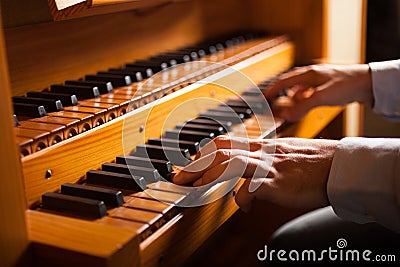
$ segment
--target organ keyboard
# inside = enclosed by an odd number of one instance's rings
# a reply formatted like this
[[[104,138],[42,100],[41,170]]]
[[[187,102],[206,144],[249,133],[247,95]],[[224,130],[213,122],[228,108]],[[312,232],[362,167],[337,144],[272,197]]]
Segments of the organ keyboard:
[[[75,220],[98,227],[104,226],[128,230],[136,244],[143,265],[158,261],[146,257],[146,250],[150,249],[163,238],[165,229],[174,228],[177,220],[192,208],[182,210],[179,206],[190,198],[210,198],[213,193],[191,196],[187,190],[170,184],[161,178],[169,179],[175,165],[184,166],[190,162],[190,156],[197,152],[203,139],[210,139],[227,132],[232,135],[256,137],[262,137],[275,131],[275,120],[258,106],[259,116],[255,117],[247,103],[239,99],[237,95],[247,90],[246,96],[249,102],[259,99],[258,104],[262,104],[262,95],[251,89],[251,80],[242,81],[240,71],[252,77],[256,82],[260,83],[289,68],[293,62],[293,46],[285,36],[258,38],[240,42],[203,57],[203,62],[189,61],[191,70],[171,69],[159,73],[160,79],[149,78],[130,84],[115,84],[114,80],[102,80],[113,85],[113,92],[102,92],[101,97],[83,99],[78,95],[77,105],[65,107],[62,111],[48,112],[47,116],[20,121],[16,136],[33,138],[30,149],[25,143],[20,142],[27,200],[30,207],[29,216],[34,227],[38,218],[47,218],[52,221]],[[38,124],[55,126],[52,131],[43,131],[42,135],[27,134],[21,131],[29,131]],[[228,194],[229,203],[222,200],[228,211],[216,224],[223,222],[234,209],[233,196]],[[173,107],[189,101],[190,107],[181,112],[174,113]],[[40,252],[41,264],[52,262],[44,252]],[[256,70],[266,65],[275,66],[260,74]],[[75,124],[62,124],[65,118],[77,120]],[[214,232],[215,223],[203,226],[210,229],[205,232]],[[231,98],[230,106],[217,106]],[[233,185],[227,184],[210,191],[217,191]],[[78,93],[78,89],[73,90],[54,93]],[[40,245],[52,246],[56,244],[42,244],[42,240],[34,239]],[[71,251],[58,243],[58,249]],[[92,257],[91,253],[79,251],[87,257]],[[152,242],[152,236],[162,235]],[[225,67],[221,64],[229,64],[231,69]],[[163,135],[166,140],[156,139]],[[108,105],[103,99],[111,100]],[[219,64],[205,64],[214,61]],[[173,78],[173,71],[179,72]],[[175,144],[168,146],[168,140]],[[162,69],[154,69],[155,74]],[[115,98],[124,102],[114,102]],[[127,241],[119,240],[120,245]],[[119,254],[118,250],[109,253]],[[64,256],[63,261],[70,263]],[[158,257],[165,254],[160,251]],[[143,85],[143,92],[138,88]],[[233,108],[230,113],[227,107]],[[178,145],[175,140],[180,140]]]
[[[204,54],[202,58],[203,62],[191,64],[190,69],[185,71],[182,67],[162,73],[163,78],[159,77],[156,82],[153,77],[145,81],[141,79],[132,85],[131,78],[136,76],[144,77],[144,73],[132,71],[131,67],[137,64],[148,65],[142,67],[152,73],[157,73],[163,69],[154,66],[166,64],[162,61],[152,62],[162,56],[153,57],[148,61],[137,63],[126,64],[126,68],[115,69],[111,72],[101,71],[96,75],[86,75],[84,80],[66,81],[64,85],[51,85],[50,92],[28,92],[26,96],[13,97],[14,103],[20,103],[41,104],[50,117],[79,119],[78,133],[82,133],[90,129],[101,125],[125,114],[129,103],[137,108],[160,98],[169,91],[178,90],[174,87],[184,87],[185,83],[189,83],[210,75],[224,65],[204,65],[204,62],[215,62],[222,64],[231,65],[261,52],[285,43],[286,37],[277,37],[267,40],[249,40],[244,43],[245,37],[240,36],[231,39],[238,43],[234,46],[229,38],[225,43],[226,49],[211,53],[217,45],[223,46],[218,42],[207,45],[202,44],[196,47],[181,49],[173,54],[161,54],[165,57],[175,59],[182,52],[199,50],[198,54]],[[36,143],[40,139],[25,132],[18,132],[16,136],[34,138],[30,149],[25,148],[25,143],[21,143],[23,156],[30,151],[36,151],[55,144],[76,134],[76,128],[73,133],[59,134],[55,133],[49,129],[47,133],[47,142],[40,141],[40,147]],[[34,122],[48,122],[48,118],[36,113],[27,114],[23,113],[22,117],[37,117],[23,123],[18,128],[35,128]],[[170,75],[169,80],[164,79],[165,75]],[[56,120],[52,121],[60,125],[61,121]],[[55,139],[49,134],[56,135]],[[64,100],[60,100],[60,93]],[[114,72],[125,73],[120,75]],[[208,49],[207,54],[203,49]],[[161,83],[160,86],[153,83]],[[69,129],[68,125],[62,125]],[[16,112],[18,118],[20,113]]]
[[[267,81],[291,67],[294,63],[303,64],[325,56],[325,5],[328,1],[289,1],[292,8],[285,2],[251,0],[247,2],[222,0],[217,4],[208,0],[174,1],[130,1],[125,5],[112,0],[88,2],[57,12],[53,1],[48,1],[55,19],[68,19],[61,22],[49,22],[48,6],[28,1],[20,6],[11,1],[1,0],[5,41],[0,72],[2,87],[0,100],[6,111],[0,114],[5,121],[16,119],[12,128],[7,126],[4,139],[7,149],[1,156],[0,207],[11,220],[0,220],[0,224],[14,239],[2,234],[2,239],[21,242],[13,249],[0,249],[3,259],[13,259],[11,266],[27,249],[32,256],[25,261],[38,266],[161,266],[176,266],[181,264],[237,211],[234,201],[235,184],[222,183],[205,191],[194,192],[168,182],[175,168],[188,163],[203,143],[204,137],[211,139],[220,134],[251,137],[272,137],[283,121],[265,114],[259,93],[252,89],[254,83],[264,88]],[[290,134],[305,137],[315,136],[341,112],[341,108],[323,108],[311,112]],[[242,29],[254,29],[274,33],[276,37],[244,34],[215,39],[231,32],[247,32]],[[226,195],[204,206],[185,208],[180,207],[186,202],[197,198],[207,202],[227,191]],[[10,140],[17,143],[20,159],[16,159]],[[7,203],[14,199],[13,210]],[[248,101],[244,104],[239,95]],[[7,59],[3,54],[7,47]],[[13,107],[13,114],[7,107]]]

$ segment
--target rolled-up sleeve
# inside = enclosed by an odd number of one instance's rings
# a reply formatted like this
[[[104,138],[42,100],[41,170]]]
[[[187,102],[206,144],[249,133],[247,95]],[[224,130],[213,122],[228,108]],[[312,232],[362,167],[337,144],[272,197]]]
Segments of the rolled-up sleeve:
[[[333,208],[336,214],[344,219],[360,223],[377,222],[386,227],[400,233],[400,139],[380,138],[365,138],[349,137],[341,140],[335,153],[328,182],[328,197]]]
[[[400,121],[400,60],[393,60],[389,61],[369,63],[371,71],[372,83],[372,87],[374,98],[374,105],[373,110],[378,114],[388,119]]]

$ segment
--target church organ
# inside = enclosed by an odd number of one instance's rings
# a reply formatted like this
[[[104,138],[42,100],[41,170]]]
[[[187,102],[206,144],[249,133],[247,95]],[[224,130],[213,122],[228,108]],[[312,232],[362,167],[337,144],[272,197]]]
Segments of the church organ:
[[[326,57],[326,7],[329,1],[224,1],[157,1],[87,1],[58,12],[54,0],[19,3],[1,1],[4,42],[2,49],[2,119],[6,126],[2,143],[7,144],[2,152],[2,176],[2,199],[15,203],[8,218],[1,221],[9,235],[1,241],[16,240],[4,264],[39,265],[61,265],[118,266],[152,266],[181,264],[237,210],[232,192],[216,201],[201,207],[180,208],[178,204],[188,195],[159,180],[159,176],[167,177],[171,170],[157,148],[160,136],[166,133],[168,139],[173,139],[174,127],[188,133],[174,152],[193,155],[201,139],[191,139],[207,131],[209,138],[228,131],[234,134],[242,134],[234,125],[210,125],[204,131],[205,115],[228,121],[227,115],[214,101],[234,102],[238,94],[254,96],[247,84],[217,65],[210,68],[193,66],[192,71],[173,77],[171,73],[163,85],[154,84],[137,95],[139,84],[144,84],[164,68],[158,63],[188,57],[188,62],[203,61],[226,64],[239,70],[260,85],[293,66],[310,63]],[[324,107],[312,111],[298,124],[278,130],[278,134],[314,137],[342,112],[342,107]],[[269,121],[255,123],[245,105],[230,103],[244,123],[247,137],[264,136],[270,132],[260,132],[261,124]],[[137,177],[149,177],[144,191],[123,178],[129,173],[129,162],[135,162]],[[161,167],[151,171],[145,163],[137,163],[141,150],[156,155]],[[90,191],[117,204],[82,201],[79,196]],[[193,101],[190,108],[173,116],[168,115],[185,101]],[[203,82],[210,78],[234,90],[229,90]],[[63,98],[62,109],[55,98]],[[276,127],[283,123],[279,118],[274,121]],[[153,200],[151,193],[164,201]],[[13,114],[19,123],[15,127]],[[47,100],[36,104],[38,98]],[[126,133],[131,138],[125,142]],[[109,81],[113,88],[107,87]]]

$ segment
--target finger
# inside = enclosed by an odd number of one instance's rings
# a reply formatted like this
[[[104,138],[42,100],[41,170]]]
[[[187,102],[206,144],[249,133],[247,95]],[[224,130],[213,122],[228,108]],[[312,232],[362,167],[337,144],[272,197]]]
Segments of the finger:
[[[313,73],[309,71],[309,68],[300,68],[285,74],[281,75],[276,82],[275,82],[268,88],[263,92],[265,97],[269,99],[276,97],[280,93],[287,88],[292,87],[296,85],[302,85],[306,87],[310,87],[314,85],[315,81],[312,78]]]
[[[206,171],[210,168],[225,161],[230,159],[232,151],[228,150],[221,150],[216,151],[198,159],[188,165],[180,170],[173,176],[172,181],[177,184],[187,184],[192,182],[198,179]]]
[[[291,122],[296,122],[305,116],[308,111],[317,106],[328,105],[334,105],[338,102],[336,94],[331,92],[333,88],[332,83],[328,83],[318,87],[310,97],[302,99],[302,100],[294,102],[294,105],[286,109],[281,112],[280,116],[284,119]]]
[[[224,162],[215,166],[206,171],[202,176],[193,183],[193,186],[200,186],[211,183],[212,182],[217,180],[221,182],[223,178],[225,182],[227,176],[232,177],[230,178],[236,177],[240,177],[240,173],[237,171],[239,168],[243,168],[243,166],[239,166],[241,167],[235,169],[229,168],[230,162],[232,161],[228,160]],[[224,178],[223,176],[224,172],[226,174]]]
[[[208,184],[215,181],[219,182],[241,177],[248,178],[252,178],[255,174],[259,177],[267,177],[269,170],[270,164],[266,165],[267,160],[262,160],[241,155],[238,155],[222,163],[211,168],[204,173],[193,185],[198,186]],[[269,162],[272,162],[272,156],[270,156]]]
[[[260,157],[256,154],[252,155],[251,152],[243,150],[221,149],[216,151],[198,159],[187,166],[183,168],[176,173],[172,179],[174,183],[179,184],[186,184],[191,183],[199,178],[207,171],[215,166],[236,156],[250,157]]]
[[[306,87],[306,86],[299,85],[297,86],[296,87],[295,92],[292,97],[295,101],[299,101],[301,100],[309,97],[314,93],[315,89],[313,88]]]
[[[262,147],[262,143],[258,142],[260,141],[252,140],[247,138],[233,137],[223,136],[219,136],[204,146],[203,146],[197,154],[196,153],[195,159],[197,159],[206,155],[210,154],[219,149],[234,149],[250,151],[254,151]]]

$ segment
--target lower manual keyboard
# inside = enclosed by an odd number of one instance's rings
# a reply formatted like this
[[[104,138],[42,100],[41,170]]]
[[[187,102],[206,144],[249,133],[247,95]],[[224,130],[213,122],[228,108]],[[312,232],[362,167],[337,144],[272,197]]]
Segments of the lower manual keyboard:
[[[177,214],[182,209],[178,206],[190,197],[191,190],[167,182],[172,176],[176,165],[185,166],[199,150],[200,144],[204,145],[203,139],[211,140],[220,134],[227,134],[234,136],[256,138],[272,134],[282,121],[275,120],[270,116],[262,114],[256,114],[242,103],[240,108],[236,108],[237,104],[234,100],[232,106],[224,106],[222,112],[218,109],[217,114],[224,113],[224,120],[213,116],[215,108],[208,111],[211,117],[202,115],[198,118],[190,120],[183,124],[177,125],[175,129],[167,130],[163,138],[149,138],[147,145],[140,145],[129,155],[117,156],[114,162],[107,162],[103,164],[101,170],[92,170],[87,172],[85,179],[79,184],[63,184],[59,193],[47,193],[42,196],[42,202],[39,208],[42,211],[54,213],[91,220],[97,223],[118,226],[124,228],[136,229],[142,240],[158,229]],[[237,116],[240,120],[229,119],[244,112],[248,114],[247,118]],[[174,161],[177,157],[189,161],[185,163]],[[252,94],[252,98],[258,97]]]

